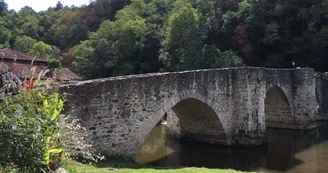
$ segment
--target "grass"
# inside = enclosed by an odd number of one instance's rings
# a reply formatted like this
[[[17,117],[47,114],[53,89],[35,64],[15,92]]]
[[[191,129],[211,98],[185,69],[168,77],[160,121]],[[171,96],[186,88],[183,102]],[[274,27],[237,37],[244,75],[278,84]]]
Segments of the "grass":
[[[135,164],[130,161],[125,161],[119,160],[113,161],[113,158],[112,160],[101,163],[96,165],[84,164],[76,161],[70,160],[65,161],[63,166],[68,172],[69,173],[237,173],[240,171],[232,170],[215,169],[201,168],[195,168],[191,167],[185,168],[171,168],[157,167],[146,165],[139,165]]]

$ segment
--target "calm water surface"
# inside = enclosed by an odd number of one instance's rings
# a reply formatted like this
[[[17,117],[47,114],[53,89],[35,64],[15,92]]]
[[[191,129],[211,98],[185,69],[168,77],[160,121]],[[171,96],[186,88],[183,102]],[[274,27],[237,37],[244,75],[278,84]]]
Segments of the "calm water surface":
[[[167,166],[171,167],[188,166],[198,167],[234,169],[244,171],[282,172],[291,173],[328,173],[328,124],[325,124],[314,130],[310,131],[297,131],[287,130],[267,129],[268,133],[269,141],[267,145],[250,149],[251,148],[233,148],[213,146],[187,142],[175,139],[167,135],[165,126],[156,126],[147,139],[137,155],[136,162],[143,164],[150,164],[158,166]]]

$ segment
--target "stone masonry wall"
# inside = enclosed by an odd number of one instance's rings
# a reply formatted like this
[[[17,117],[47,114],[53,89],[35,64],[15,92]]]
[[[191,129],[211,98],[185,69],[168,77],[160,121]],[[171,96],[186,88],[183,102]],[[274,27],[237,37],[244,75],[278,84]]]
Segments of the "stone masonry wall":
[[[181,124],[178,117],[177,117],[175,113],[172,109],[167,112],[167,133],[172,136],[179,138],[183,137],[183,134],[181,132]]]
[[[279,71],[271,70],[266,70],[266,88],[265,93],[260,95],[265,98],[269,90],[274,87],[279,87],[285,95],[291,110],[291,116],[287,116],[280,115],[280,118],[276,119],[276,123],[269,123],[268,127],[280,128],[295,129],[303,129],[301,130],[310,129],[316,127],[316,122],[315,109],[316,105],[315,90],[316,85],[315,78],[315,74],[314,70],[307,68],[302,69],[286,70],[277,70]],[[276,104],[280,104],[277,101]],[[266,108],[264,105],[264,109]]]
[[[292,72],[292,99],[288,99],[293,103],[291,104],[292,108],[292,114],[294,118],[293,126],[291,125],[287,126],[288,129],[290,127],[296,129],[312,129],[316,127],[316,117],[315,115],[316,105],[315,86],[316,88],[315,75],[315,71],[312,69],[305,68],[307,69],[297,69]]]
[[[292,126],[302,129],[312,128],[312,123],[315,118],[313,108],[315,107],[313,102],[315,89],[314,72],[310,69],[294,69],[284,70],[244,67],[237,68],[202,70],[168,73],[158,73],[117,77],[85,81],[70,85],[62,86],[62,92],[68,93],[68,101],[65,107],[65,113],[80,119],[82,124],[91,132],[95,148],[104,154],[134,157],[149,133],[165,114],[168,113],[168,122],[170,128],[170,112],[174,112],[178,116],[178,121],[171,121],[178,125],[174,131],[179,131],[190,140],[201,142],[214,143],[230,145],[259,145],[266,141],[265,107],[265,96],[268,89],[277,85],[283,90],[290,103],[292,119],[295,119]]]
[[[328,77],[321,73],[317,73],[316,76],[316,97],[317,105],[316,110],[317,116],[317,120],[328,120],[328,82]]]
[[[321,115],[323,120],[328,120],[328,77],[324,76],[323,75],[322,82],[322,96],[320,100],[321,102],[322,110]]]

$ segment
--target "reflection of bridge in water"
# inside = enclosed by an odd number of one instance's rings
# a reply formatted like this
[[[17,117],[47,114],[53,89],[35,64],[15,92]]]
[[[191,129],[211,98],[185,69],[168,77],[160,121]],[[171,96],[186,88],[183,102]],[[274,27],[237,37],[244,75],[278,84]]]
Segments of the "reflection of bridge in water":
[[[254,148],[243,148],[227,147],[211,146],[200,144],[183,142],[169,136],[165,139],[166,133],[162,131],[167,128],[163,126],[157,126],[148,137],[137,155],[137,162],[142,163],[146,163],[161,166],[177,167],[184,166],[215,168],[235,169],[245,171],[279,172],[298,173],[320,173],[328,172],[328,133],[328,123],[316,129],[309,131],[298,131],[284,130],[268,129],[268,145]],[[160,144],[148,151],[146,146],[154,144],[154,141],[156,141]],[[166,146],[164,141],[167,141]]]
[[[297,129],[313,129],[316,125],[316,115],[315,110],[317,106],[326,104],[327,94],[325,87],[327,82],[318,77],[312,69],[272,69],[243,67],[239,68],[202,70],[168,73],[159,73],[117,77],[85,81],[62,87],[62,91],[67,92],[69,97],[66,107],[66,114],[80,118],[83,124],[91,132],[95,147],[106,154],[116,154],[134,157],[148,135],[164,115],[168,113],[168,126],[171,134],[186,138],[187,140],[213,144],[252,146],[261,145],[267,141],[266,127]],[[325,109],[320,109],[320,118],[325,118]]]

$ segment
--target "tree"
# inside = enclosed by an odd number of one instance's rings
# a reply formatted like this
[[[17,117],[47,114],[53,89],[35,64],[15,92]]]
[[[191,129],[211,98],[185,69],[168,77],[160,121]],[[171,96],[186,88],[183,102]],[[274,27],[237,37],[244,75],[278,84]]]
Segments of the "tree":
[[[46,44],[42,41],[40,41],[38,42],[33,45],[33,49],[30,52],[32,55],[44,58],[50,58],[51,54],[52,48],[50,45]]]
[[[92,41],[88,40],[82,42],[81,43],[78,47],[78,51],[75,54],[76,57],[74,62],[73,63],[73,67],[74,71],[78,72],[82,77],[87,78],[91,78],[99,76],[101,74],[98,74],[99,68],[94,60],[96,58],[94,55],[95,50],[92,45]]]
[[[28,36],[23,36],[21,37],[17,37],[15,42],[14,43],[14,50],[20,51],[21,52],[28,53],[32,51],[34,45],[37,41],[34,39]]]
[[[203,0],[95,0],[87,6],[79,7],[63,7],[60,1],[53,7],[41,12],[35,12],[31,7],[24,7],[19,12],[8,11],[5,3],[1,5],[5,12],[0,15],[0,41],[1,47],[8,47],[27,52],[31,44],[15,42],[18,38],[26,36],[52,46],[52,51],[45,54],[30,50],[29,53],[50,57],[60,58],[64,66],[71,66],[83,76],[90,78],[105,77],[117,75],[146,73],[166,70],[170,71],[235,66],[242,59],[245,64],[251,66],[278,67],[292,67],[293,60],[299,66],[311,67],[321,71],[328,71],[325,55],[328,54],[326,50],[328,18],[328,1],[322,0]]]
[[[131,3],[131,0],[117,0],[113,1],[105,0],[98,0],[94,2],[94,5],[92,10],[95,17],[94,18],[92,22],[93,23],[97,25],[95,26],[99,26],[100,25],[102,21],[110,19],[113,20],[117,11],[121,10],[124,6],[126,6]]]
[[[64,53],[62,57],[61,58],[61,63],[66,66],[70,66],[74,61],[75,59],[75,55],[78,48],[78,46],[73,46],[75,47],[70,48],[68,52]]]
[[[239,25],[235,28],[234,33],[234,35],[232,39],[233,39],[234,44],[240,49],[240,51],[245,58],[249,64],[254,63],[251,58],[252,58],[251,56],[254,49],[249,39],[248,33],[246,27]]]
[[[83,72],[80,74],[89,78],[104,77],[114,75],[132,74],[139,73],[143,55],[142,52],[144,45],[146,35],[148,31],[148,27],[146,25],[145,20],[137,17],[139,19],[132,19],[127,21],[123,18],[114,22],[110,21],[106,21],[102,23],[98,31],[89,35],[90,40],[82,42],[79,46],[75,56],[76,60],[74,64],[76,71]],[[88,71],[92,69],[94,72],[90,73]]]
[[[8,6],[7,3],[4,1],[0,1],[0,16],[1,16],[5,15],[8,11],[8,8],[7,10]]]
[[[52,70],[59,68],[61,68],[62,67],[60,61],[59,60],[54,58],[50,58],[47,63],[47,67]]]
[[[12,37],[12,31],[8,30],[10,29],[5,28],[2,26],[0,26],[0,44],[6,45],[8,48],[10,45],[10,41]]]
[[[63,5],[59,0],[56,5],[56,9],[57,11],[62,9],[63,7]]]
[[[196,10],[189,4],[187,5],[181,8],[172,14],[168,20],[168,26],[166,30],[161,57],[162,60],[168,70],[172,70],[174,71],[200,68],[203,66],[199,63],[202,57],[201,54],[202,44],[201,40],[200,25],[199,16]]]
[[[231,50],[223,51],[219,50],[215,45],[205,45],[203,49],[202,50],[202,56],[205,57],[201,63],[202,63],[204,68],[218,68],[235,67],[244,65],[242,60],[235,52]]]
[[[39,25],[39,20],[38,13],[34,11],[31,7],[25,6],[16,14],[6,16],[9,18],[8,20],[12,20],[12,27],[8,26],[8,29],[12,30],[14,34],[14,37],[12,38],[16,38],[18,36],[22,36],[24,35],[29,36],[35,39],[40,39],[39,32],[43,30],[42,26]],[[9,25],[11,23],[8,21]]]
[[[217,58],[214,66],[217,67],[235,67],[244,65],[242,60],[235,52],[231,50],[228,50],[223,52],[219,51],[219,55],[218,58]]]

